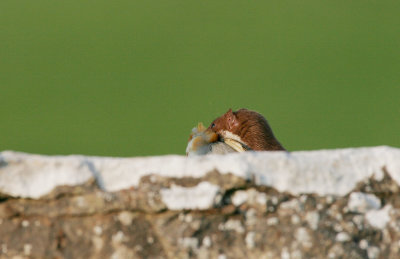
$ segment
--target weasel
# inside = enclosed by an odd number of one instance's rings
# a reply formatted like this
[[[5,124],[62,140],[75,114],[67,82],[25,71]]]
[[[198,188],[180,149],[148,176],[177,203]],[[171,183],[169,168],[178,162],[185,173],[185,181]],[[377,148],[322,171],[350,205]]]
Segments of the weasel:
[[[208,128],[217,134],[221,138],[223,142],[228,143],[227,141],[233,141],[242,145],[244,149],[249,150],[262,151],[269,150],[271,151],[286,150],[275,137],[267,121],[260,113],[246,109],[240,109],[234,112],[230,108],[227,112],[213,121]]]

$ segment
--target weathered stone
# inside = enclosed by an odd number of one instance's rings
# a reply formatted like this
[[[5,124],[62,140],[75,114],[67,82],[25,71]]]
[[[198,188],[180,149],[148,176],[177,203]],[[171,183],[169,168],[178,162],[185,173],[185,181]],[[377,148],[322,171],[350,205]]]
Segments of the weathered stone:
[[[0,153],[0,190],[3,194],[0,199],[0,259],[11,258],[208,258],[383,258],[396,259],[400,253],[400,190],[398,181],[400,157],[397,149],[378,148],[371,151],[381,167],[377,172],[375,161],[363,160],[370,155],[364,150],[363,156],[356,154],[351,158],[322,150],[321,160],[330,161],[330,155],[336,161],[330,165],[341,169],[325,180],[341,185],[341,180],[336,179],[344,171],[351,174],[353,169],[358,180],[345,194],[342,187],[338,186],[338,191],[323,192],[321,188],[305,186],[296,188],[310,191],[290,191],[290,184],[295,184],[294,179],[288,179],[287,190],[283,186],[281,180],[274,180],[276,172],[263,169],[264,165],[258,159],[263,156],[272,163],[286,165],[288,171],[297,172],[290,159],[301,159],[305,152],[293,153],[290,157],[264,153],[250,153],[234,157],[238,166],[241,158],[242,168],[228,172],[206,164],[215,162],[213,157],[171,159],[176,163],[186,163],[186,168],[193,164],[211,169],[204,173],[172,173],[172,167],[161,173],[154,171],[155,164],[148,173],[144,173],[127,188],[108,190],[118,182],[110,178],[111,172],[103,168],[115,168],[115,177],[129,177],[137,172],[124,173],[127,168],[140,168],[144,171],[147,160],[129,160],[121,159],[74,157],[45,157],[14,153]],[[55,186],[46,192],[36,190],[44,180],[40,174],[40,167],[45,168],[45,176],[55,179],[60,169],[64,178],[70,173],[72,178],[76,176],[74,170],[96,172],[86,178],[46,181],[46,187]],[[321,184],[317,174],[314,182],[310,172],[318,173],[315,163],[305,157],[309,164],[307,185]],[[29,175],[32,184],[28,192],[21,187],[24,172]],[[363,175],[349,160],[358,165],[360,156],[367,172]],[[218,156],[219,163],[233,163],[229,157]],[[306,170],[306,165],[298,163],[302,170]],[[84,160],[85,170],[78,165]],[[14,172],[18,176],[19,181],[12,178]],[[151,161],[168,161],[158,158]],[[17,190],[12,190],[9,185],[15,186]],[[278,161],[270,160],[271,155]],[[180,166],[172,165],[178,170]],[[123,163],[134,163],[128,166]]]

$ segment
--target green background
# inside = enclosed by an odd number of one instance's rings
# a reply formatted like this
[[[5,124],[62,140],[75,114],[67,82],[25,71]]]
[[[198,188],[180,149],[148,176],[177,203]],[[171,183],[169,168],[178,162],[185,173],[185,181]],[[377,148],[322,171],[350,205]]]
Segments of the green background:
[[[1,0],[0,5],[0,149],[49,154],[79,154],[118,156],[156,155],[173,153],[184,154],[188,135],[199,120],[207,124],[230,108],[236,109],[244,107],[259,111],[268,119],[278,139],[288,150],[302,150],[382,145],[400,146],[400,1],[316,1],[190,1],[186,0],[146,1],[109,1],[99,0],[79,1]]]

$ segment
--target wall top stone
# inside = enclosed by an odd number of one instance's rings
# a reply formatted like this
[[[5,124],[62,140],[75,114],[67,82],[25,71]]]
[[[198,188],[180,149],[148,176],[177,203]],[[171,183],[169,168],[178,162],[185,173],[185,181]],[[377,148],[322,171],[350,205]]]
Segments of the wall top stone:
[[[49,156],[8,151],[0,152],[0,193],[7,196],[37,199],[49,193],[58,186],[69,186],[80,185],[90,180],[94,180],[103,191],[113,192],[138,186],[141,179],[146,176],[153,175],[163,177],[182,178],[189,177],[199,179],[213,171],[217,171],[221,174],[231,174],[252,182],[256,185],[272,187],[282,192],[288,192],[295,195],[303,193],[315,193],[319,195],[345,195],[353,189],[357,183],[372,176],[378,180],[383,178],[385,171],[400,185],[400,149],[386,146],[309,151],[283,152],[248,152],[223,155],[211,155],[192,157],[174,155],[126,158],[94,157],[78,155],[62,156]],[[211,192],[215,192],[215,187],[210,186]],[[174,188],[178,192],[183,192],[178,188]],[[171,198],[172,192],[166,192]]]

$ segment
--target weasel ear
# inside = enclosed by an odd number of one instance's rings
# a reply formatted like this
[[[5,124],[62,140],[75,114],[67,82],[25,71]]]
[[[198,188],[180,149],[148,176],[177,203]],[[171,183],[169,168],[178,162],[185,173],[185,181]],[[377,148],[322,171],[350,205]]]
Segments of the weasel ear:
[[[229,109],[227,113],[226,114],[226,119],[229,129],[231,130],[236,127],[238,127],[239,123],[235,115],[232,111],[232,109]]]

